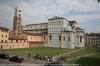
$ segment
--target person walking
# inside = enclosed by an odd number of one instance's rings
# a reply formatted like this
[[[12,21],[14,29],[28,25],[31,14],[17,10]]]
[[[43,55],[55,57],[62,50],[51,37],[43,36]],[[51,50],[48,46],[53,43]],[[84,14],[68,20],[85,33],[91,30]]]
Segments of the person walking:
[[[28,58],[30,58],[30,52],[28,55]]]

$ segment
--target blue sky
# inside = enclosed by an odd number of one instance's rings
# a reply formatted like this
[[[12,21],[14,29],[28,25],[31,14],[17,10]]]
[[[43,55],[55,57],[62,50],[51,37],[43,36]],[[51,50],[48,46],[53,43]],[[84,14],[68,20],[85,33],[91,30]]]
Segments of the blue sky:
[[[13,20],[14,12],[15,7],[17,6],[22,9],[23,13],[22,14],[23,21],[22,23],[23,25],[27,24],[38,23],[43,22],[47,22],[48,19],[54,16],[60,16],[64,17],[69,20],[76,20],[78,22],[78,26],[79,26],[84,29],[87,31],[85,32],[100,32],[100,3],[97,3],[97,0],[0,0],[0,26],[5,26],[11,29],[12,29]]]

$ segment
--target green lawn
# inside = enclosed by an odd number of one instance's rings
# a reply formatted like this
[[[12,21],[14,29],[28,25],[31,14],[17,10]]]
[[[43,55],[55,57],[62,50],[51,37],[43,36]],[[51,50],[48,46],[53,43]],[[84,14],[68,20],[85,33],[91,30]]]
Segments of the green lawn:
[[[66,63],[75,63],[75,64],[81,64],[81,66],[98,66],[98,64],[100,64],[100,48],[92,47],[91,48],[85,48],[84,50],[78,51],[79,52],[71,53],[70,55],[71,56],[70,59],[72,59],[72,60],[66,62]],[[83,56],[88,55],[88,56],[84,57]],[[81,56],[80,58],[75,58]],[[91,55],[91,54],[94,54],[94,55]],[[90,56],[89,56],[90,55]]]
[[[44,47],[40,47],[38,48],[27,48],[13,49],[6,50],[4,51],[9,52],[20,55],[28,55],[30,52],[31,55],[36,54],[38,54],[42,56],[55,56],[55,55],[67,52],[67,49],[56,48]]]
[[[33,54],[38,54],[42,56],[53,56],[64,53],[66,53],[71,52],[73,53],[69,53],[70,57],[70,58],[67,57],[67,54],[66,57],[67,59],[73,59],[66,62],[67,63],[72,63],[70,64],[74,63],[81,64],[84,66],[86,66],[86,64],[89,66],[99,66],[95,64],[100,64],[100,48],[93,47],[89,48],[91,47],[87,48],[78,48],[70,50],[68,49],[57,48],[45,47],[41,47],[39,48],[24,48],[16,49],[12,49],[4,50],[9,53],[13,53],[19,55],[28,56],[29,52],[30,53],[32,57]],[[94,53],[93,54],[95,55],[85,56],[87,57],[82,57],[82,56],[90,54]],[[79,56],[80,56],[80,58],[75,58]],[[78,52],[73,52],[74,51],[76,51]],[[81,50],[79,51],[76,50]]]

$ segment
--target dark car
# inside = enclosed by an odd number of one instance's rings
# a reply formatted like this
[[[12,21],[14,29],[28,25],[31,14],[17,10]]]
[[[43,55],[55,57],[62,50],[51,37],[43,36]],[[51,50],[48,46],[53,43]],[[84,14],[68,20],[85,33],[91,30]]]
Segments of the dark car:
[[[14,56],[10,58],[9,57],[9,61],[20,63],[24,61],[24,58],[19,58],[18,56]]]
[[[0,59],[8,59],[9,57],[9,55],[7,54],[0,54]]]

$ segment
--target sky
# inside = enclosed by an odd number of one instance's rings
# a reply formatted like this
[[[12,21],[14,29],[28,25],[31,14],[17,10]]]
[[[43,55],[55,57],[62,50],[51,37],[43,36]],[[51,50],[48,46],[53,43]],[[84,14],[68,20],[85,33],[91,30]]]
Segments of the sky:
[[[48,19],[53,17],[54,16],[60,16],[65,18],[70,21],[71,20],[76,20],[78,24],[78,26],[84,29],[85,29],[86,32],[92,32],[97,33],[95,32],[100,32],[100,3],[97,2],[97,0],[0,0],[0,26],[4,26],[10,28],[8,29],[12,29],[13,22],[14,10],[16,7],[20,7],[18,8],[22,9],[22,25],[31,24],[43,22],[48,22]]]

